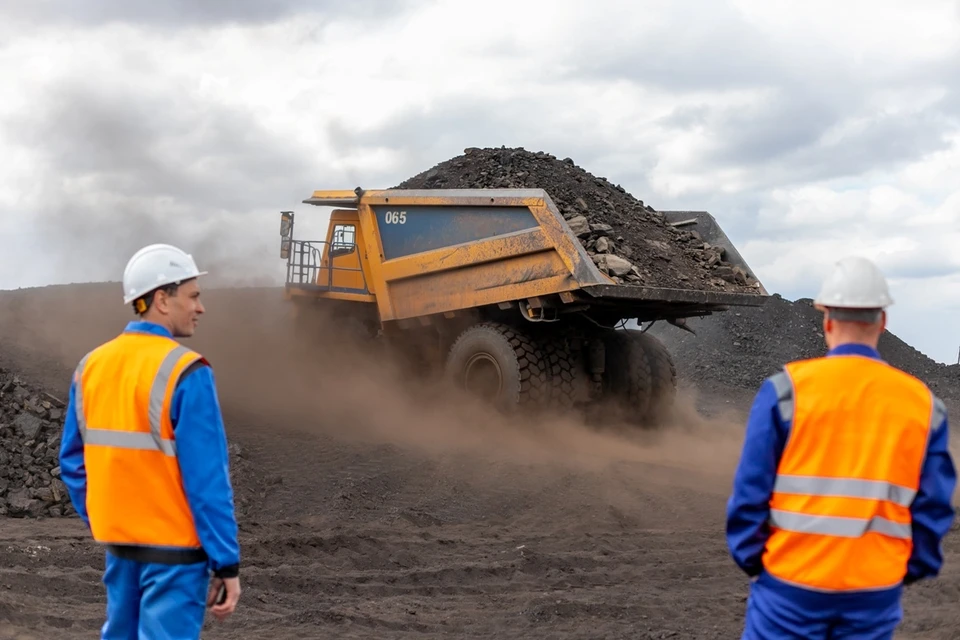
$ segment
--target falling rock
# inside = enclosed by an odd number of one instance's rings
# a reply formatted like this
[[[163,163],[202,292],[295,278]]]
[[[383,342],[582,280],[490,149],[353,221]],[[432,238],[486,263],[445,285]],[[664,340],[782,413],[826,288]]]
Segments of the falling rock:
[[[593,223],[589,225],[590,231],[603,235],[608,235],[613,232],[613,228],[611,225],[604,223]]]
[[[596,240],[596,244],[595,248],[598,253],[610,253],[610,244],[609,240],[605,237],[601,237]]]

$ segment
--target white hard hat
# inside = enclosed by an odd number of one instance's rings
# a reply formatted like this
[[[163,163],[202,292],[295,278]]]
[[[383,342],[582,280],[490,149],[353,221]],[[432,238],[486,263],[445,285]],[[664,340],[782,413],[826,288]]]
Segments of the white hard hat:
[[[835,265],[834,269],[825,280],[814,304],[828,308],[863,309],[882,309],[894,303],[890,295],[885,277],[873,262],[862,257],[850,256],[839,260]]]
[[[133,255],[126,265],[123,277],[124,304],[128,304],[140,297],[161,286],[177,283],[208,273],[199,271],[192,256],[174,246],[166,244],[153,244],[142,248]]]

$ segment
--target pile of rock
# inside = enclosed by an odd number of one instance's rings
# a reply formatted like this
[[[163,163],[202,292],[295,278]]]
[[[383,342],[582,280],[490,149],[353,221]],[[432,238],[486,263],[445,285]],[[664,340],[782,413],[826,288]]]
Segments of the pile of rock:
[[[706,244],[697,233],[680,229],[669,224],[663,215],[631,195],[622,187],[581,169],[569,158],[561,160],[547,153],[505,148],[467,148],[464,154],[443,162],[401,183],[397,188],[418,189],[462,188],[542,188],[548,193],[574,233],[598,267],[619,283],[661,287],[757,293],[758,284],[754,277],[739,267],[726,262],[724,249]]]
[[[649,332],[662,339],[674,356],[680,376],[706,386],[721,385],[755,390],[766,377],[775,373],[788,361],[821,356],[827,351],[822,326],[822,315],[807,297],[792,302],[775,293],[762,307],[733,308],[712,316],[687,319],[687,326],[695,331],[695,336],[665,323],[656,323]],[[936,394],[945,400],[960,401],[960,367],[940,364],[909,345],[888,330],[881,337],[877,350],[886,361],[926,382]]]
[[[74,512],[65,486],[59,478],[59,448],[64,416],[64,402],[55,397],[29,387],[9,371],[0,368],[0,514],[15,517],[64,516]]]
[[[66,408],[64,401],[24,382],[22,378],[0,367],[0,516],[17,517],[61,517],[75,514],[65,485],[60,479],[59,452]],[[237,443],[232,443],[229,448],[231,477],[235,492],[235,502],[238,516],[243,517],[258,508],[266,494],[266,488],[255,465]]]

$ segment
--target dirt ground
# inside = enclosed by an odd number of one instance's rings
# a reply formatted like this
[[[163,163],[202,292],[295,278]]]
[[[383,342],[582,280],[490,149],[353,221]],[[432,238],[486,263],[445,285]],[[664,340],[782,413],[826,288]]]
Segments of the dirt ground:
[[[388,361],[366,359],[334,340],[312,350],[293,342],[278,290],[247,290],[205,292],[208,313],[190,344],[208,355],[215,368],[235,459],[233,470],[240,515],[244,592],[237,613],[224,625],[208,620],[205,638],[373,638],[486,637],[738,639],[748,582],[728,557],[723,534],[724,508],[752,390],[712,388],[708,395],[684,385],[683,401],[668,430],[658,435],[623,432],[615,424],[587,427],[575,416],[510,422],[442,390],[421,387],[394,371]],[[0,639],[94,638],[103,616],[102,556],[75,518],[31,520],[4,518],[0,527]],[[0,363],[65,398],[70,370],[85,351],[115,334],[131,316],[119,303],[119,286],[113,283],[0,293]],[[940,580],[909,588],[900,638],[960,638],[960,542],[954,533],[946,540],[947,565]]]

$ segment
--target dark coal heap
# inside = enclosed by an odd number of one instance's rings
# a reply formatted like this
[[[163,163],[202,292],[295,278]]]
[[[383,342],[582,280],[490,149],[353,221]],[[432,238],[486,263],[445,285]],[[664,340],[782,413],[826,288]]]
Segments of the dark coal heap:
[[[758,293],[758,284],[752,275],[724,260],[725,251],[704,242],[696,232],[683,231],[670,225],[660,213],[619,186],[579,168],[569,157],[561,161],[551,154],[504,147],[500,148],[468,148],[463,155],[452,158],[403,182],[395,188],[420,189],[464,188],[541,188],[549,194],[572,230],[598,267],[618,283],[657,287]]]
[[[65,486],[60,480],[59,449],[64,413],[64,403],[60,399],[28,386],[18,377],[4,369],[0,369],[0,514],[16,517],[63,516],[74,512]]]
[[[63,400],[25,382],[12,372],[0,367],[0,516],[27,518],[68,516],[75,513],[65,485],[60,479],[59,452],[66,408]],[[256,502],[258,495],[263,496],[265,483],[260,480],[238,444],[231,444],[229,449],[231,458],[231,474],[235,487],[237,512],[245,516]]]
[[[822,314],[814,308],[812,299],[803,298],[793,302],[775,294],[761,307],[732,308],[716,315],[689,319],[687,325],[697,333],[692,335],[665,324],[657,323],[649,330],[664,341],[676,359],[679,375],[696,383],[716,384],[756,390],[766,377],[779,371],[787,361],[822,356],[826,351],[822,328]],[[924,381],[937,395],[946,400],[960,400],[960,367],[944,365],[933,360],[888,331],[881,338],[878,348],[883,358],[892,365]]]

